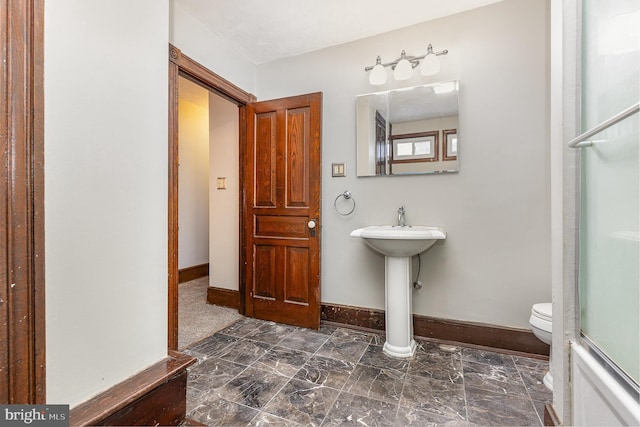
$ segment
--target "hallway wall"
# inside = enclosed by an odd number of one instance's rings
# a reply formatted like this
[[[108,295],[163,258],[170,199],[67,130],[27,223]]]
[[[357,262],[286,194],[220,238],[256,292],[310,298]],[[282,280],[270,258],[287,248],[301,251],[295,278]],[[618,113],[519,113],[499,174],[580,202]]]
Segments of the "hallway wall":
[[[211,92],[209,98],[210,172],[209,195],[210,202],[209,209],[209,263],[210,267],[209,282],[210,286],[227,289],[238,290],[239,286],[239,246],[240,214],[239,210],[240,198],[239,137],[239,116],[238,107],[233,103]],[[226,189],[217,189],[217,181],[218,177],[226,179]]]
[[[179,142],[179,174],[178,219],[179,223],[178,266],[181,269],[209,263],[209,107],[207,90],[183,78],[179,78],[180,92],[178,112]]]

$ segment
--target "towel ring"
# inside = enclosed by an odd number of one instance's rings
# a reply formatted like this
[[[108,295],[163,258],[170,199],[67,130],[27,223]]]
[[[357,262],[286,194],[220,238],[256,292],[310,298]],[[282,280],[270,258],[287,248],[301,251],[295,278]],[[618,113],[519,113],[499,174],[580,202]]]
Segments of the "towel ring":
[[[350,191],[346,190],[345,191],[337,196],[334,201],[334,208],[339,215],[345,216],[350,215],[355,209],[356,203]],[[338,200],[342,197],[346,200],[350,200],[353,202],[353,206],[351,208],[348,212],[342,212],[338,209],[337,204]]]

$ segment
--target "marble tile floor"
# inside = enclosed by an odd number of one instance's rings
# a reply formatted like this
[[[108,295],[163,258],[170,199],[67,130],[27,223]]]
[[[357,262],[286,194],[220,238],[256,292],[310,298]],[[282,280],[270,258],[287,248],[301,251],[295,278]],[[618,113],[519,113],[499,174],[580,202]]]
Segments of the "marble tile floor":
[[[419,339],[415,357],[405,360],[390,358],[382,353],[383,335],[324,325],[316,331],[248,318],[243,318],[223,330],[189,347],[185,352],[197,358],[199,362],[190,368],[187,389],[187,417],[203,424],[214,426],[328,426],[337,425],[380,426],[495,425],[542,426],[544,403],[551,401],[552,395],[541,382],[548,363],[543,360],[514,356],[460,346],[445,345],[425,339]]]

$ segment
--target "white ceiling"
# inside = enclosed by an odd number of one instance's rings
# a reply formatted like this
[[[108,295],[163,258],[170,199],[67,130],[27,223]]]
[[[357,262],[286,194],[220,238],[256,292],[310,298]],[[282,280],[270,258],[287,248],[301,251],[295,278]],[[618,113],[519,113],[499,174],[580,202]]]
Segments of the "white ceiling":
[[[203,23],[211,32],[227,42],[256,65],[364,38],[471,9],[498,2],[503,0],[315,0],[174,0],[182,9]]]

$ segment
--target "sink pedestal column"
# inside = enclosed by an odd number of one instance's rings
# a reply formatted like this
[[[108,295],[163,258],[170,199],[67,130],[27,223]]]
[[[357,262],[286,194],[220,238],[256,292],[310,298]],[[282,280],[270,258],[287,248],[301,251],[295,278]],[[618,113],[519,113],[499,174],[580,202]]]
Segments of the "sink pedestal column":
[[[385,307],[386,329],[386,341],[383,348],[384,353],[392,357],[403,358],[412,357],[416,348],[416,344],[413,338],[413,331],[411,269],[411,257],[399,257],[385,256]]]

